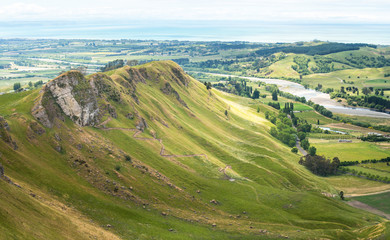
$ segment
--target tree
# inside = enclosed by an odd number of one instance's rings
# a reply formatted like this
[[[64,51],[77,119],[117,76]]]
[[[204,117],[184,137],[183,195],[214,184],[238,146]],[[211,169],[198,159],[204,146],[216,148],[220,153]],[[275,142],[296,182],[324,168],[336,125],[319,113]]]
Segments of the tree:
[[[310,146],[310,144],[308,140],[306,139],[305,139],[301,141],[301,146],[304,150],[308,150]]]
[[[275,89],[272,93],[272,99],[273,101],[277,101],[278,99],[277,91]]]
[[[228,112],[229,111],[225,110],[225,116],[228,116]]]
[[[260,92],[256,89],[255,89],[252,96],[253,99],[258,99],[260,95]]]
[[[118,59],[107,63],[105,66],[100,68],[101,71],[103,72],[115,69],[120,68],[124,66],[124,61],[122,59]]]
[[[257,109],[257,113],[261,112],[260,111],[260,107],[258,105]]]
[[[291,152],[296,153],[298,152],[298,149],[295,147],[294,146],[291,150]]]
[[[206,86],[207,90],[210,90],[212,87],[211,83],[209,82],[207,82]]]
[[[18,91],[21,87],[21,84],[19,83],[14,83],[14,86],[13,87],[14,91]]]
[[[363,87],[362,92],[363,94],[367,95],[371,93],[371,90],[369,88],[365,87]]]
[[[340,91],[341,93],[345,93],[344,87],[342,86],[341,85]]]
[[[339,195],[342,201],[343,199],[344,201],[344,192],[342,191],[340,191]]]
[[[41,80],[39,81],[38,81],[34,83],[34,87],[36,88],[41,85],[43,85],[43,81]]]
[[[336,173],[337,168],[340,166],[341,162],[338,157],[334,157],[331,164],[332,164],[332,168],[334,169],[334,173]]]
[[[308,150],[310,155],[313,156],[317,155],[316,154],[316,148],[314,146],[310,146]]]
[[[33,83],[30,81],[28,84],[30,88],[33,86]]]
[[[338,158],[333,160],[331,163],[330,159],[327,159],[323,156],[313,155],[315,156],[313,156],[309,154],[300,158],[299,164],[303,165],[315,174],[322,176],[324,176],[333,175],[337,173],[338,165]]]
[[[317,119],[317,125],[320,125],[320,121],[321,120]]]
[[[278,135],[278,132],[276,128],[275,127],[271,127],[270,132],[271,135],[275,137],[279,136]]]
[[[305,132],[298,132],[297,137],[298,135],[298,137],[301,141],[305,139],[306,137],[306,136]]]

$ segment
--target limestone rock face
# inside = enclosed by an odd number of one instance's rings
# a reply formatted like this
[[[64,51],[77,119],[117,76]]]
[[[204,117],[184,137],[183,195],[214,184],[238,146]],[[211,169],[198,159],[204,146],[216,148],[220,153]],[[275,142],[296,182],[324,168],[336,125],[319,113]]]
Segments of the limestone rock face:
[[[166,82],[162,88],[161,89],[162,92],[167,95],[171,95],[175,96],[175,97],[181,104],[187,108],[188,108],[187,104],[183,101],[177,91],[173,88],[169,82]]]
[[[69,117],[72,121],[80,126],[95,126],[99,124],[102,117],[108,114],[113,118],[117,118],[119,113],[114,106],[118,104],[124,104],[130,101],[128,97],[129,95],[135,103],[139,104],[137,88],[137,84],[148,84],[152,86],[159,87],[164,94],[173,96],[183,106],[187,108],[188,106],[175,89],[183,89],[189,86],[190,79],[178,65],[172,62],[163,62],[161,63],[152,63],[144,67],[133,68],[126,66],[113,72],[107,74],[103,73],[96,73],[86,77],[78,71],[71,71],[64,73],[47,83],[42,89],[39,96],[35,101],[32,111],[32,115],[42,124],[46,127],[51,128],[60,120],[64,121],[65,117]],[[141,119],[138,127],[142,130],[147,127],[146,122]]]
[[[143,132],[145,128],[149,127],[148,126],[144,118],[140,117],[138,120],[136,127],[137,129]]]
[[[98,90],[93,82],[88,80],[78,71],[71,71],[61,75],[55,79],[51,81],[43,88],[41,97],[37,101],[32,111],[32,113],[36,119],[40,121],[45,126],[51,128],[53,125],[55,118],[63,119],[63,114],[69,117],[77,124],[81,126],[94,125],[98,123],[99,119],[99,109],[97,99]]]
[[[2,165],[1,164],[0,162],[0,177],[1,179],[4,175],[4,169]]]
[[[18,148],[18,146],[14,140],[13,142],[13,140],[10,134],[9,135],[10,128],[6,120],[1,116],[0,117],[0,140],[1,140],[8,144],[15,150],[19,149]],[[1,141],[0,144],[2,144]]]

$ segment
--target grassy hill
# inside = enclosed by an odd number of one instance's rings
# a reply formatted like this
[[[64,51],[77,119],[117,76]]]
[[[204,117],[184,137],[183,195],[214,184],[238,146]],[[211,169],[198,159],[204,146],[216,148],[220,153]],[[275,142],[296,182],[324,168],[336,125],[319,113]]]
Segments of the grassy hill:
[[[80,76],[73,87],[76,101],[82,106],[91,84],[100,83],[97,100],[99,111],[98,122],[81,127],[59,109],[57,99],[49,95],[48,89],[1,95],[0,115],[4,117],[1,131],[0,158],[5,174],[14,184],[0,181],[0,239],[83,239],[87,238],[110,239],[120,238],[129,239],[276,239],[287,237],[294,239],[348,239],[386,237],[389,233],[389,223],[379,217],[350,207],[340,200],[326,197],[322,193],[338,193],[326,181],[313,175],[298,163],[299,157],[267,133],[272,123],[265,120],[263,112],[257,113],[252,100],[226,94],[213,89],[208,91],[204,85],[185,74],[177,64],[167,61],[150,63],[135,67],[125,67],[101,74],[82,77],[73,71],[64,74],[53,81]],[[55,116],[52,128],[45,127],[30,113],[37,101],[52,107],[48,115]],[[262,104],[261,109],[271,109]]]

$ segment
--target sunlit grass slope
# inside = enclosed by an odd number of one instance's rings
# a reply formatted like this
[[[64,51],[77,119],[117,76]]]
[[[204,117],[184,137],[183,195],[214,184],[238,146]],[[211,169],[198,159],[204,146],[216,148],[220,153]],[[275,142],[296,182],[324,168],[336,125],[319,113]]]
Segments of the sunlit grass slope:
[[[325,197],[322,192],[337,193],[323,180],[313,175],[297,163],[300,158],[268,134],[271,123],[264,119],[264,111],[271,107],[260,104],[260,114],[250,100],[212,90],[188,76],[174,62],[151,62],[134,68],[145,76],[136,85],[136,97],[127,93],[125,82],[134,79],[129,66],[106,73],[113,81],[109,83],[111,87],[121,93],[120,102],[109,102],[116,110],[117,118],[104,116],[106,129],[91,127],[78,127],[69,119],[57,121],[52,129],[46,128],[43,134],[36,130],[35,120],[30,113],[34,100],[40,93],[36,91],[0,96],[0,115],[4,116],[10,126],[10,135],[18,146],[17,151],[0,139],[0,160],[5,169],[5,174],[22,188],[1,181],[0,218],[1,236],[19,239],[49,239],[53,236],[64,239],[81,239],[96,236],[100,239],[212,239],[279,239],[287,236],[293,239],[351,239],[376,237],[386,233],[388,227],[381,218],[350,207],[339,200]],[[133,129],[141,117],[146,120],[148,127],[135,138]],[[168,158],[160,155],[161,143],[153,137],[162,140]],[[163,92],[167,82],[178,94]]]

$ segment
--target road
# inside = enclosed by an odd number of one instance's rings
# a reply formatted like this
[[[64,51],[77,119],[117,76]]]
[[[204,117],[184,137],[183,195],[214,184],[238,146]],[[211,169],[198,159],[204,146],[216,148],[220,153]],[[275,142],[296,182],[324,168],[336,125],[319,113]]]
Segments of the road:
[[[296,138],[296,148],[300,151],[303,156],[306,156],[307,154],[307,152],[301,147],[299,138],[298,137],[297,135]],[[292,122],[292,126],[296,131],[297,129]],[[287,115],[290,120],[292,120],[290,115],[289,114]]]

